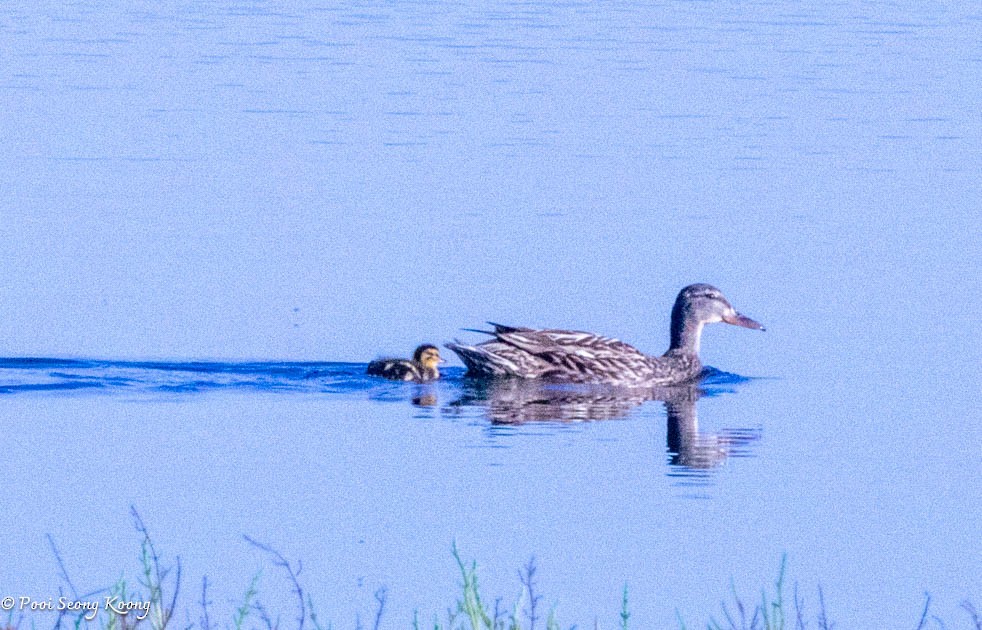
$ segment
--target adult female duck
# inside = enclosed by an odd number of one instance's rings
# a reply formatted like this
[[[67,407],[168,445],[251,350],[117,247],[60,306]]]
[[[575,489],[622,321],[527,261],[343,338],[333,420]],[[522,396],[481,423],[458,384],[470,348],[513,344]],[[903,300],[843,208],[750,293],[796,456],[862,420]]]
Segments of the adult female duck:
[[[440,356],[438,348],[428,343],[415,348],[412,359],[389,358],[373,360],[368,366],[366,373],[370,375],[380,376],[392,380],[424,382],[435,380],[439,378],[438,365],[444,361]]]
[[[445,345],[458,355],[468,368],[468,375],[482,377],[511,376],[525,378],[543,378],[557,381],[583,383],[605,383],[627,386],[667,386],[695,381],[703,370],[699,355],[702,328],[707,323],[722,322],[753,329],[765,330],[761,324],[737,312],[716,287],[706,284],[693,284],[682,289],[675,302],[671,317],[671,344],[667,352],[659,357],[649,356],[619,340],[590,333],[565,330],[520,328],[491,323],[494,331],[478,331],[493,335],[494,339],[473,346],[456,341]]]

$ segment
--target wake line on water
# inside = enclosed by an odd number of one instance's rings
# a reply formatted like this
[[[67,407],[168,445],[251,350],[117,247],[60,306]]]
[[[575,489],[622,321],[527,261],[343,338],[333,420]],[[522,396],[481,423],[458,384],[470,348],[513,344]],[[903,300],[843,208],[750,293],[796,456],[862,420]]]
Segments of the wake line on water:
[[[16,358],[0,358],[0,394],[138,393],[195,393],[211,391],[235,391],[313,393],[356,393],[379,389],[400,389],[425,387],[418,384],[387,381],[364,374],[368,364],[341,362],[220,362],[126,361],[52,358]],[[753,379],[707,367],[700,385],[706,396],[733,391],[733,387]],[[463,368],[445,368],[439,383],[443,386],[464,388],[473,380],[465,378]],[[578,386],[556,385],[560,389]]]
[[[110,393],[151,392],[189,393],[219,390],[285,391],[305,392],[356,391],[371,385],[365,373],[366,364],[329,362],[205,362],[123,361],[49,358],[0,358],[0,394],[27,393],[66,393],[82,391]]]

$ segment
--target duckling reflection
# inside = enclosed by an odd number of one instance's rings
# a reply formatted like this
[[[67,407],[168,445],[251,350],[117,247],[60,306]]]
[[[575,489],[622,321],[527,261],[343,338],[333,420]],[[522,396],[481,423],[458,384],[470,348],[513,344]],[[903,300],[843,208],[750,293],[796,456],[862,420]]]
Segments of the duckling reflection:
[[[450,406],[483,406],[491,423],[498,425],[517,425],[536,422],[584,422],[625,417],[630,411],[648,401],[662,401],[667,413],[667,448],[672,465],[693,469],[709,469],[721,465],[730,455],[745,456],[749,444],[759,439],[759,431],[752,429],[726,429],[718,433],[706,433],[699,430],[697,402],[706,392],[698,386],[689,385],[665,387],[625,388],[600,385],[571,385],[524,379],[484,379],[468,382],[464,395]]]
[[[408,387],[404,387],[402,383],[391,385],[387,383],[383,386],[373,387],[368,393],[368,399],[379,403],[404,402],[409,401],[414,407],[427,408],[437,408],[439,404],[438,391],[434,382],[410,382]]]
[[[413,389],[411,400],[412,405],[416,407],[436,407],[439,403],[435,387],[430,383],[416,385]]]

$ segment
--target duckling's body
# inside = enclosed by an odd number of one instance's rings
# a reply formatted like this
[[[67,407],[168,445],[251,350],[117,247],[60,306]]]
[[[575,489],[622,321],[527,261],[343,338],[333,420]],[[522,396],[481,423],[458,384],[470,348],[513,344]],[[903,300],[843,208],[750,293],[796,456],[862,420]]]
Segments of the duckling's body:
[[[482,377],[507,376],[525,378],[545,378],[558,381],[584,383],[588,382],[632,386],[668,386],[696,381],[702,371],[699,350],[702,329],[705,323],[723,322],[754,329],[764,329],[761,324],[736,312],[716,288],[706,284],[693,284],[679,292],[672,313],[670,349],[660,357],[650,356],[619,340],[586,332],[552,329],[536,329],[506,326],[492,323],[494,339],[475,345],[468,345],[458,342],[446,344],[468,366],[468,375]]]
[[[435,380],[440,377],[438,366],[442,361],[437,347],[429,344],[425,344],[416,348],[411,359],[389,358],[375,360],[368,364],[367,375],[380,376],[392,380],[423,382]]]

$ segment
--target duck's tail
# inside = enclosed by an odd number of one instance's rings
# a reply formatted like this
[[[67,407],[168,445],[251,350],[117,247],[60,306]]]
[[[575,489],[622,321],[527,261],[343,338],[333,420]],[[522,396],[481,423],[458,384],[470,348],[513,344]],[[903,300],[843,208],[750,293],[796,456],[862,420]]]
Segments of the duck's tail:
[[[514,364],[506,359],[502,358],[480,345],[469,345],[457,340],[446,343],[445,347],[455,352],[467,368],[467,376],[484,378],[511,376],[516,375]]]

